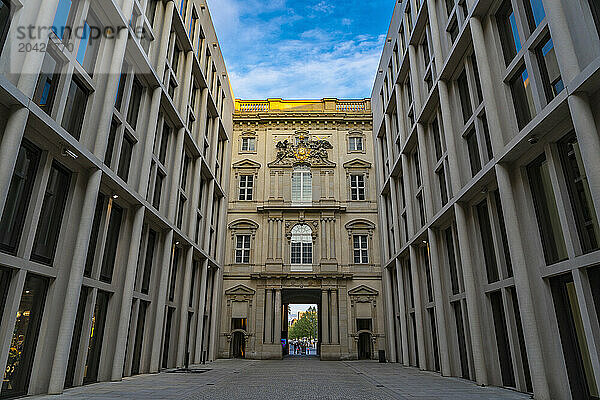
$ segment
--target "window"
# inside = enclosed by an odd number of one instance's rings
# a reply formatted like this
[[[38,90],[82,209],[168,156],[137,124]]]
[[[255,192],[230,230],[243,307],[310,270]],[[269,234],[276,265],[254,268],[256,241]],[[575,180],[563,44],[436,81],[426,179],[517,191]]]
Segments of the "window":
[[[502,295],[500,291],[490,293],[490,299],[492,310],[497,347],[503,385],[509,387],[516,387],[509,337],[505,311],[504,309]]]
[[[64,40],[68,40],[70,34],[72,22],[73,14],[72,12],[75,7],[72,7],[74,0],[59,0],[53,24],[52,29],[59,39]],[[2,3],[8,4],[8,0],[2,0]],[[76,5],[78,0],[75,0]]]
[[[171,68],[174,74],[177,75],[179,62],[181,54],[182,53],[180,49],[178,44],[176,42],[175,46],[172,59]]]
[[[353,235],[353,255],[355,264],[369,264],[368,249],[368,235]]]
[[[292,175],[292,203],[301,204],[312,204],[312,175],[309,167],[297,167],[294,171]]]
[[[477,205],[476,208],[479,225],[479,229],[483,250],[487,273],[488,283],[492,283],[498,281],[499,277],[492,232],[492,228],[488,208],[488,204],[485,200]]]
[[[441,202],[442,206],[445,206],[448,202],[448,192],[446,184],[446,180],[444,167],[442,165],[442,167],[437,173],[439,184],[440,190]]]
[[[79,140],[81,133],[89,93],[83,84],[76,75],[73,75],[69,90],[67,101],[62,122],[62,127],[74,137]]]
[[[496,17],[499,31],[500,39],[505,60],[507,66],[512,61],[521,48],[521,45],[515,17],[510,0],[506,0],[501,7]]]
[[[426,221],[425,204],[424,206],[423,192],[421,191],[416,197],[418,198],[417,199],[419,210],[420,223],[420,227],[422,227],[425,225]]]
[[[129,174],[133,150],[135,144],[133,139],[126,134],[125,133],[122,143],[118,169],[117,170],[117,175],[127,183]]]
[[[101,193],[98,196],[96,205],[89,244],[84,272],[84,277],[91,277],[97,245],[98,238],[100,233],[100,226],[103,214],[104,214],[104,209],[106,197]]]
[[[187,200],[183,194],[182,193],[179,197],[178,211],[177,216],[177,226],[180,230],[182,228],[183,220],[184,220],[185,206]]]
[[[350,176],[351,200],[358,200],[363,201],[366,199],[365,190],[365,174],[354,174]]]
[[[466,124],[469,120],[473,114],[473,110],[471,101],[467,79],[466,71],[463,71],[457,80],[459,94],[464,123]]]
[[[567,252],[555,199],[555,196],[550,177],[548,162],[544,154],[527,166],[527,172],[531,191],[540,235],[546,263],[551,264],[561,261],[567,258]]]
[[[107,146],[104,159],[104,164],[111,168],[115,141],[116,141],[117,131],[120,125],[117,120],[113,119],[111,122],[111,127],[109,133]]]
[[[97,381],[98,377],[101,355],[104,336],[104,329],[108,311],[109,293],[99,290],[97,294],[92,323],[84,373],[84,383],[93,383]]]
[[[8,32],[10,28],[10,0],[0,0],[0,54],[1,54]]]
[[[173,301],[175,297],[176,284],[177,280],[177,275],[180,258],[180,249],[175,246],[173,253],[173,258],[171,274],[169,282],[169,301]]]
[[[129,107],[127,117],[127,121],[133,129],[136,129],[141,101],[142,96],[143,88],[141,84],[136,77],[134,79],[133,84],[131,92],[131,98],[129,103]]]
[[[39,75],[33,100],[45,112],[49,115],[51,114],[59,79],[61,66],[51,51],[48,49],[45,54],[40,75]]]
[[[165,122],[163,125],[162,137],[161,138],[159,154],[159,160],[161,164],[166,165],[166,158],[168,146],[169,138],[171,131],[171,129],[167,123]]]
[[[148,0],[146,3],[146,11],[145,9],[147,19],[148,19],[150,25],[153,26],[154,24],[154,20],[156,13],[156,11],[158,0]]]
[[[250,245],[251,235],[236,235],[235,262],[238,264],[246,264],[250,263]]]
[[[27,211],[39,162],[40,151],[24,139],[21,145],[11,180],[5,205],[0,222],[0,250],[15,255],[19,245]]]
[[[154,189],[153,202],[152,201],[153,207],[157,210],[161,209],[160,208],[161,197],[162,191],[162,187],[165,176],[161,173],[157,173]]]
[[[107,234],[106,235],[105,247],[102,260],[102,264],[100,278],[101,282],[111,283],[115,264],[119,241],[119,237],[120,233],[123,214],[123,209],[113,202],[109,206],[110,212],[110,216]]]
[[[126,72],[122,72],[120,76],[119,84],[116,97],[115,100],[115,108],[120,111],[121,109],[123,97],[127,79],[127,74]],[[127,67],[125,63],[123,66],[123,71],[126,71]]]
[[[562,167],[567,185],[571,206],[575,219],[578,234],[583,252],[586,253],[599,249],[600,230],[586,174],[583,165],[580,149],[576,135],[572,133],[560,141],[558,145]]]
[[[100,46],[100,38],[91,36],[91,26],[98,29],[101,29],[96,17],[91,12],[84,24],[82,35],[76,59],[84,68],[92,77]]]
[[[291,264],[302,265],[308,265],[312,264],[312,229],[307,225],[297,225],[292,229],[291,248]]]
[[[434,144],[436,157],[436,160],[438,160],[442,157],[443,153],[443,151],[440,133],[439,124],[437,118],[432,122],[431,127],[431,134],[433,137]]]
[[[253,201],[253,191],[254,175],[241,175],[239,185],[239,201]]]
[[[542,21],[545,17],[545,11],[541,0],[524,0],[523,3],[529,26],[532,33],[536,28]]]
[[[181,181],[181,189],[185,191],[187,187],[187,186],[189,167],[191,160],[190,156],[185,152],[184,151],[183,168],[182,166]]]
[[[245,137],[247,138],[242,138],[242,145],[241,150],[244,152],[255,152],[256,150],[256,138]]]
[[[547,100],[550,101],[560,93],[564,88],[564,84],[561,76],[552,40],[549,35],[537,49],[536,53],[542,77],[542,81]]]
[[[456,259],[456,255],[454,245],[454,240],[452,227],[448,227],[444,233],[445,237],[447,254],[450,273],[452,292],[455,295],[460,293],[459,278],[459,274]]]
[[[38,342],[38,336],[41,324],[46,298],[48,283],[46,279],[31,274],[27,274],[18,309],[10,345],[10,349],[18,349],[18,351],[11,351],[7,361],[6,370],[2,384],[1,392],[3,398],[10,398],[23,396],[27,394],[29,385],[30,373],[32,369]]]
[[[594,0],[588,0],[591,9],[591,13],[593,18],[599,34],[600,34],[600,4],[598,1]]]
[[[145,294],[149,294],[150,281],[152,270],[156,240],[157,233],[150,229],[148,235],[144,265],[143,275],[141,287],[141,293]]]
[[[471,170],[473,177],[482,169],[481,161],[478,144],[477,136],[474,129],[469,132],[465,138],[467,142],[468,151]]]
[[[352,152],[362,152],[364,149],[363,142],[363,138],[361,137],[350,137],[349,140],[349,151]]]
[[[71,173],[54,161],[51,170],[45,192],[44,199],[34,241],[31,259],[50,266],[53,262],[62,222],[65,207],[70,184]]]

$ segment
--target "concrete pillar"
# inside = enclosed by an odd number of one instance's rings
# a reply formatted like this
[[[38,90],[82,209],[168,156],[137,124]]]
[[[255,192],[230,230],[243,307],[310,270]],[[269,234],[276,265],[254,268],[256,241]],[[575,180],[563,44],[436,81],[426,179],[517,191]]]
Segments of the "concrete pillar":
[[[202,360],[203,343],[204,321],[205,307],[208,272],[208,260],[205,259],[202,263],[202,269],[200,279],[200,285],[198,309],[197,315],[198,313],[196,332],[197,339],[196,342],[194,355],[195,353],[194,363],[199,364]]]
[[[210,181],[209,186],[208,194],[206,200],[206,211],[204,221],[204,238],[202,247],[207,253],[210,245],[210,233],[211,225],[213,210],[212,204],[214,200],[215,182],[214,179]]]
[[[330,338],[329,323],[329,301],[328,290],[322,290],[322,294],[321,309],[322,307],[321,316],[322,321],[321,325],[322,333],[321,343],[326,345],[330,343],[329,336]]]
[[[465,206],[456,202],[455,210],[459,248],[464,279],[468,317],[470,322],[469,326],[471,337],[472,351],[476,382],[481,385],[485,385],[489,384],[485,361],[480,309],[480,301],[477,288],[475,269],[472,257]]]
[[[423,183],[424,200],[426,221],[434,214],[432,187],[430,176],[432,169],[430,165],[427,149],[427,142],[425,136],[425,131],[424,126],[420,123],[417,124],[418,147],[420,167]]]
[[[339,344],[339,330],[338,305],[337,290],[332,290],[331,293],[331,340],[332,344]]]
[[[561,38],[553,40],[556,55],[560,69],[561,75],[566,86],[580,73],[581,69],[579,65],[577,54],[573,42],[573,35],[563,8],[563,3],[571,6],[570,1],[549,0],[545,0],[543,5],[545,10],[546,17],[552,38]]]
[[[204,134],[206,130],[207,124],[207,116],[208,108],[207,110],[208,94],[209,92],[207,88],[203,88],[201,93],[200,110],[198,118],[199,118],[199,127],[197,131],[196,141],[202,150],[204,145]]]
[[[452,115],[449,98],[448,87],[445,81],[440,80],[438,85],[439,89],[440,109],[441,109],[443,128],[443,133],[446,143],[449,167],[449,178],[451,183],[452,193],[451,198],[459,192],[462,186],[461,179],[459,159],[460,155],[457,150],[452,119]]]
[[[10,185],[20,146],[24,133],[29,114],[28,108],[22,108],[13,112],[8,119],[4,132],[1,138],[0,147],[0,217],[2,214],[1,212],[4,208]]]
[[[535,310],[535,297],[530,284],[531,278],[528,271],[522,235],[517,211],[517,207],[509,170],[502,163],[495,166],[499,190],[505,221],[508,242],[513,267],[515,286],[522,318],[523,334],[525,340],[532,382],[537,399],[551,399],[549,385],[545,373],[544,354],[540,337],[538,320]]]
[[[74,326],[83,278],[83,273],[89,245],[94,212],[101,180],[102,172],[98,170],[92,173],[89,177],[82,206],[82,212],[76,240],[74,244],[74,253],[69,272],[69,278],[66,295],[60,319],[60,326],[52,366],[48,390],[48,394],[59,394],[63,391]]]
[[[440,257],[436,232],[431,227],[428,231],[431,269],[433,287],[434,291],[435,309],[437,323],[438,341],[441,365],[441,372],[443,376],[451,376],[451,364],[449,352],[447,324],[446,319],[447,314],[446,309],[447,300],[443,288],[440,261]]]
[[[273,340],[274,344],[281,344],[282,320],[282,296],[281,289],[275,289],[275,297],[274,320],[274,338]]]
[[[169,194],[170,194],[168,206],[168,219],[175,224],[176,220],[177,208],[179,196],[179,188],[182,170],[182,162],[184,149],[183,144],[184,144],[185,128],[180,128],[176,135],[175,154],[172,165],[170,166],[171,184]]]
[[[399,305],[399,311],[401,323],[400,325],[402,346],[402,361],[403,365],[408,366],[410,365],[409,347],[408,336],[408,331],[406,311],[406,303],[404,293],[404,289],[405,285],[404,282],[403,269],[402,264],[400,260],[396,260],[397,289],[398,293]]]
[[[118,381],[122,380],[123,368],[127,346],[127,341],[130,321],[131,307],[137,269],[139,252],[143,226],[145,208],[139,205],[135,211],[132,227],[132,232],[123,288],[116,339],[111,380]]]
[[[170,41],[170,35],[172,24],[174,5],[174,1],[167,1],[165,8],[161,40],[157,59],[158,61],[156,68],[156,73],[160,81],[162,82],[164,78],[165,71],[166,65],[165,61],[167,57],[168,52],[168,48]]]
[[[390,177],[391,198],[392,212],[392,219],[394,230],[394,241],[396,250],[401,248],[400,232],[400,228],[399,217],[400,216],[398,203],[397,186],[396,180],[394,177]]]
[[[266,292],[265,317],[265,343],[273,343],[273,306],[274,308],[273,301],[273,289],[267,289]]]
[[[138,192],[144,195],[147,193],[150,179],[151,163],[155,138],[158,122],[158,118],[149,118],[149,124],[147,129],[146,136],[144,143],[144,148],[143,157],[141,161],[141,171],[140,175],[139,188]],[[150,108],[150,116],[158,116],[160,108],[160,104],[162,96],[162,87],[158,87],[153,90]]]
[[[180,367],[185,365],[186,354],[187,350],[187,340],[188,326],[192,321],[188,321],[188,313],[190,297],[190,290],[192,283],[193,257],[194,248],[191,245],[187,250],[185,258],[184,271],[184,277],[183,284],[180,307],[179,326],[176,365]]]
[[[411,271],[413,287],[414,300],[415,316],[415,320],[417,328],[416,336],[417,344],[417,349],[419,357],[419,368],[422,370],[427,370],[427,365],[425,343],[423,327],[424,328],[423,310],[420,281],[419,272],[419,266],[417,250],[414,246],[410,246],[410,255]]]
[[[164,234],[163,245],[163,256],[160,265],[160,278],[156,298],[153,302],[153,309],[151,315],[155,315],[154,330],[152,337],[152,350],[150,364],[150,373],[155,373],[159,371],[161,351],[163,325],[165,317],[165,307],[167,294],[170,265],[172,251],[173,231],[169,230]]]

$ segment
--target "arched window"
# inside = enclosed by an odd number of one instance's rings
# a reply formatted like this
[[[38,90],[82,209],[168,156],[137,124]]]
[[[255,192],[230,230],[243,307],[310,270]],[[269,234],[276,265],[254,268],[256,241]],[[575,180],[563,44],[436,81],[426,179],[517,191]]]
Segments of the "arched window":
[[[292,203],[297,204],[312,204],[312,175],[309,167],[305,166],[301,166],[295,168],[292,175]]]
[[[291,246],[291,264],[300,265],[312,265],[312,229],[307,225],[297,225],[292,229]]]

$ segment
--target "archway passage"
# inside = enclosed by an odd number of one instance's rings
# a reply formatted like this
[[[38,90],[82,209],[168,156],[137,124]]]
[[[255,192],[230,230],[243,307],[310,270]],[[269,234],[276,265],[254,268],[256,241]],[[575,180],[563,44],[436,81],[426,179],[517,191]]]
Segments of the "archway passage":
[[[321,321],[320,314],[321,291],[312,289],[282,289],[282,316],[284,319],[282,335],[282,344],[283,356],[320,356]]]

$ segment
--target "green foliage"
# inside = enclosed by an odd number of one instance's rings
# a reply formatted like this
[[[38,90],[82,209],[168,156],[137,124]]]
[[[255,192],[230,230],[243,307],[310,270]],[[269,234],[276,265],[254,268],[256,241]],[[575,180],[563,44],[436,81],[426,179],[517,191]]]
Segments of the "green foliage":
[[[292,340],[305,338],[310,339],[317,338],[318,332],[318,321],[317,312],[315,307],[310,307],[294,325],[289,328],[288,339]]]

